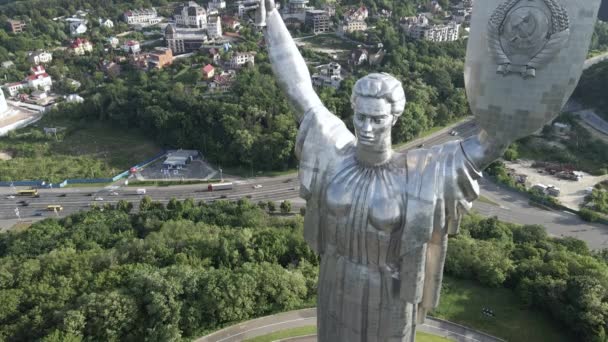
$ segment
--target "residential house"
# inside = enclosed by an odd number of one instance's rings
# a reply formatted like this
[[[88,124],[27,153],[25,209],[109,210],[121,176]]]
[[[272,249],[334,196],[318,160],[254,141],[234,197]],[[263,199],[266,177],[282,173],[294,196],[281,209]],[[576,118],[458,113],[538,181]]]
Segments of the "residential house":
[[[209,48],[209,54],[213,61],[213,64],[217,65],[219,64],[221,60],[221,56],[219,51],[215,48],[211,48],[210,50]]]
[[[147,25],[151,25],[159,23],[163,18],[159,17],[155,8],[151,8],[149,9],[132,10],[123,13],[124,20],[130,25],[140,24]]]
[[[235,18],[231,16],[223,16],[222,19],[222,24],[225,30],[226,29],[237,31],[240,27],[240,22]]]
[[[43,100],[47,98],[47,93],[44,91],[38,90],[34,90],[30,95],[30,97],[34,100],[38,101]]]
[[[114,27],[114,25],[113,21],[109,19],[105,19],[99,18],[99,22],[100,26],[105,27],[110,29]]]
[[[223,33],[222,30],[221,21],[220,17],[216,15],[217,16],[210,16],[209,19],[207,26],[207,34],[209,39],[216,39],[221,38]]]
[[[36,51],[34,52],[29,52],[28,55],[28,61],[31,63],[36,65],[41,64],[46,64],[51,62],[52,60],[52,53],[50,53],[46,51]]]
[[[214,77],[215,73],[215,69],[212,65],[208,64],[202,68],[202,77],[206,80],[212,79]]]
[[[138,41],[134,40],[128,40],[123,44],[122,48],[125,53],[132,54],[137,54],[141,51],[140,44]]]
[[[367,8],[364,6],[360,6],[360,7],[353,9],[351,9],[344,14],[345,19],[349,21],[363,21],[368,18],[369,13]]]
[[[25,26],[26,26],[24,21],[18,20],[13,20],[9,19],[8,21],[7,19],[7,28],[13,33],[18,33],[22,32]]]
[[[8,69],[15,66],[14,62],[10,61],[5,61],[1,63],[2,68],[7,69]]]
[[[9,95],[13,97],[19,94],[20,90],[27,88],[27,82],[13,82],[15,83],[10,83],[5,85],[5,87],[8,91]]]
[[[228,91],[236,79],[236,72],[233,70],[228,70],[220,74],[216,74],[213,81],[210,85],[211,89],[216,92],[224,92]]]
[[[183,3],[175,8],[173,15],[176,25],[180,26],[196,28],[205,29],[207,24],[207,13],[205,9],[194,1],[190,1],[186,3]]]
[[[87,32],[87,28],[86,23],[87,25],[87,20],[83,19],[77,19],[79,20],[75,20],[69,21],[69,25],[70,33],[73,36],[78,36],[83,34]]]
[[[207,32],[205,29],[191,28],[179,28],[169,23],[165,29],[165,39],[168,47],[172,50],[173,54],[177,54],[193,52],[199,50],[204,43],[207,42]]]
[[[156,47],[148,56],[148,66],[151,68],[161,69],[165,66],[171,64],[173,59],[173,54],[171,48],[161,47]]]
[[[363,63],[367,62],[369,58],[369,54],[368,50],[360,48],[357,48],[351,52],[351,56],[348,63],[357,66],[362,65]]]
[[[317,66],[316,71],[311,77],[313,85],[318,87],[321,86],[329,86],[338,89],[340,85],[342,80],[341,73],[341,68],[340,64],[336,63],[329,63],[329,64]]]
[[[30,89],[37,89],[45,91],[50,91],[52,84],[52,80],[51,76],[47,74],[44,67],[40,65],[31,68],[31,75],[27,77],[25,81],[26,81]]]
[[[80,103],[84,102],[84,98],[76,94],[71,94],[65,97],[67,103]]]
[[[234,69],[239,69],[248,64],[254,65],[255,61],[255,52],[235,52],[232,56],[228,63],[229,64],[229,68]]]
[[[120,43],[118,38],[113,36],[107,39],[109,45],[114,49],[118,47],[119,43]]]
[[[93,48],[92,44],[86,39],[76,38],[72,43],[69,48],[72,52],[73,54],[78,55],[83,55],[87,52],[91,52]]]
[[[351,33],[357,31],[364,31],[368,29],[367,23],[363,20],[355,20],[345,19],[341,25],[339,27],[339,31],[343,33]]]

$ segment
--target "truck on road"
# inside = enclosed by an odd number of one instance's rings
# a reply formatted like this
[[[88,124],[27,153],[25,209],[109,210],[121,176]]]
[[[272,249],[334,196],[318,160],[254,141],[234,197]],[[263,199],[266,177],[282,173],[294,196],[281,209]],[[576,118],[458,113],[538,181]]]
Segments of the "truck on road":
[[[231,182],[226,182],[224,183],[212,183],[208,185],[208,191],[227,190],[229,190],[233,189],[233,183]]]

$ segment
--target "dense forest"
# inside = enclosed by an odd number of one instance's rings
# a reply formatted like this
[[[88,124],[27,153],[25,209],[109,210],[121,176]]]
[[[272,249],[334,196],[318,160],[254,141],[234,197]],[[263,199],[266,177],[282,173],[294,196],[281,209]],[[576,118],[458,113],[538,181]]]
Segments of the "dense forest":
[[[597,109],[597,113],[608,119],[608,99],[606,95],[606,87],[608,87],[608,62],[601,62],[588,69],[584,72],[574,93],[574,97],[583,103],[594,107]]]
[[[0,234],[0,340],[11,341],[139,341],[143,340],[176,341],[183,337],[194,337],[227,324],[274,312],[314,305],[318,260],[302,239],[302,216],[291,218],[271,216],[258,206],[244,200],[236,202],[195,203],[191,200],[169,202],[166,207],[145,197],[138,213],[130,213],[132,206],[125,202],[75,214],[62,219],[46,219],[21,232]],[[456,277],[475,280],[487,286],[512,288],[522,301],[521,305],[545,310],[563,323],[581,341],[604,341],[608,312],[608,252],[591,253],[580,239],[551,239],[541,226],[518,226],[470,215],[463,222],[460,235],[450,240],[445,272]]]

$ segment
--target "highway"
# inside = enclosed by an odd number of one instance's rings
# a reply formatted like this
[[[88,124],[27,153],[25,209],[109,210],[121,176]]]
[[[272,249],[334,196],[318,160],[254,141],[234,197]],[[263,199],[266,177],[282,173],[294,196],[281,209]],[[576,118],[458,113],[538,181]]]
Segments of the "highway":
[[[478,201],[474,203],[474,210],[485,216],[496,216],[503,221],[524,224],[539,224],[545,226],[552,236],[570,236],[585,240],[593,249],[608,248],[608,227],[598,224],[589,224],[571,213],[544,210],[531,206],[525,196],[511,190],[502,188],[486,180],[482,180],[480,184],[482,189],[481,194],[499,205]],[[142,196],[136,194],[137,187],[121,187],[113,190],[98,188],[81,188],[41,189],[39,198],[17,197],[10,199],[6,197],[16,192],[10,188],[0,188],[0,219],[6,229],[18,221],[14,209],[19,207],[19,213],[23,221],[37,220],[46,217],[62,217],[78,211],[87,209],[93,204],[115,203],[122,199],[134,203],[136,208]],[[234,189],[209,192],[204,184],[166,187],[146,187],[147,193],[153,200],[166,203],[173,197],[179,199],[192,198],[196,201],[237,200],[245,197],[254,202],[271,200],[278,202],[287,199],[291,201],[296,209],[304,205],[303,200],[299,199],[299,184],[296,174],[277,177],[234,180]],[[477,129],[473,121],[468,120],[455,126],[444,129],[428,137],[411,142],[395,149],[401,151],[416,147],[422,143],[427,147],[456,139],[462,139],[475,134]],[[44,210],[50,204],[59,204],[65,209],[57,213]],[[28,202],[29,206],[21,206],[17,201],[24,200]],[[458,136],[453,136],[448,133],[453,129],[459,132]],[[104,201],[94,201],[98,197],[102,197]],[[260,188],[252,188],[258,184],[263,186]],[[118,195],[110,195],[115,191]],[[43,216],[33,216],[37,213]]]

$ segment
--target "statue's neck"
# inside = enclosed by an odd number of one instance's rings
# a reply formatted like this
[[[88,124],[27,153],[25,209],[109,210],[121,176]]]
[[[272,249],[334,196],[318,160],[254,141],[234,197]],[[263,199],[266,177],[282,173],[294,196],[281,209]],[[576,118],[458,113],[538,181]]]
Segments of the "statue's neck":
[[[378,166],[387,163],[391,159],[393,152],[390,142],[385,146],[381,147],[383,148],[365,146],[365,145],[358,144],[356,150],[356,158],[358,162],[365,166],[373,167],[374,166]]]

